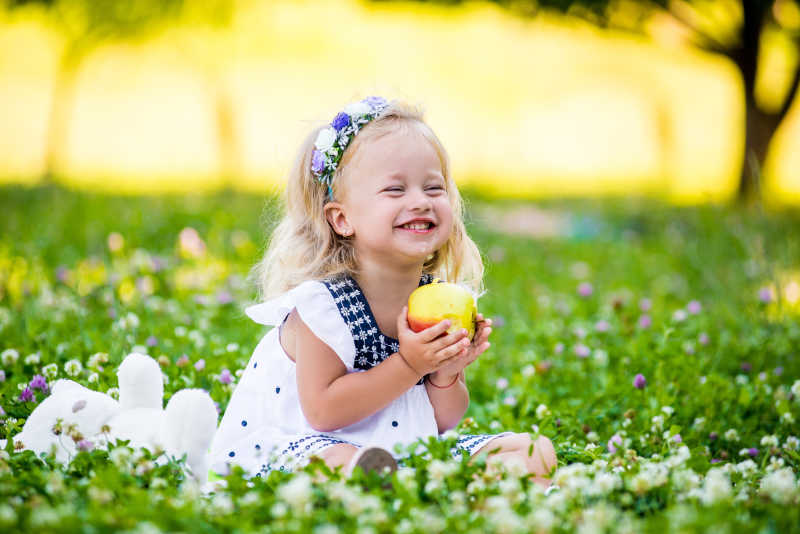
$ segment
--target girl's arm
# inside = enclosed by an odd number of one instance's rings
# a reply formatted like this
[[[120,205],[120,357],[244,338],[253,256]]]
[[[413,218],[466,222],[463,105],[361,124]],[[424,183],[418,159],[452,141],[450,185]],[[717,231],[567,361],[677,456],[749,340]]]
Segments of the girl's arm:
[[[426,388],[429,399],[433,407],[439,434],[456,426],[463,416],[469,405],[469,394],[466,386],[463,369],[455,375],[443,376],[438,372],[426,377]],[[443,387],[452,384],[448,387]]]
[[[364,372],[347,373],[344,365],[332,349],[309,331],[299,336],[305,338],[314,337],[298,343],[297,362],[298,393],[302,410],[307,420],[316,431],[327,432],[348,426],[366,418],[387,406],[415,384],[420,379],[402,360],[396,352],[378,365]]]
[[[378,365],[364,372],[347,373],[345,366],[333,350],[316,336],[300,318],[297,312],[293,310],[294,341],[293,354],[296,364],[298,392],[302,411],[313,429],[324,432],[342,428],[355,423],[381,410],[416,384],[423,375],[439,366],[463,348],[457,342],[461,336],[449,335],[434,341],[434,338],[445,332],[449,325],[446,321],[426,330],[424,335],[415,333],[411,364],[399,353],[394,353]]]

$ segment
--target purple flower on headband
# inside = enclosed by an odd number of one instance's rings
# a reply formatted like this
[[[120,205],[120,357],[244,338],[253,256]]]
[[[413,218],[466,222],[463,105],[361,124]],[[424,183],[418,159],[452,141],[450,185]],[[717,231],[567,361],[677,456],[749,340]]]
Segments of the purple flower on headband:
[[[382,97],[376,96],[371,96],[364,99],[363,102],[367,104],[374,109],[387,103],[386,99]]]
[[[324,167],[324,158],[322,154],[318,149],[314,149],[312,156],[312,162],[311,169],[315,174],[319,174],[323,171]]]
[[[347,113],[341,112],[336,115],[336,116],[331,123],[331,125],[338,133],[344,128],[349,125],[350,121],[350,117]]]

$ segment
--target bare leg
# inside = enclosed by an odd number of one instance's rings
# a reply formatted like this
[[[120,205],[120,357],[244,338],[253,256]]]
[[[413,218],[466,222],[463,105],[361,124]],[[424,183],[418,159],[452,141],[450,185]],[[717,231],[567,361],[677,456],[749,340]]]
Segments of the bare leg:
[[[340,443],[326,448],[317,455],[321,458],[330,469],[334,470],[338,467],[343,467],[343,474],[348,475],[350,473],[344,473],[344,469],[358,450],[358,448],[352,445],[345,443]]]
[[[557,460],[554,448],[551,441],[543,436],[539,436],[535,441],[531,440],[530,435],[526,433],[520,433],[497,438],[482,447],[472,456],[473,458],[482,452],[500,448],[500,450],[488,456],[494,461],[498,461],[508,466],[514,463],[522,462],[529,475],[537,483],[545,487],[550,485],[549,475],[557,464]],[[533,445],[530,456],[531,445]]]

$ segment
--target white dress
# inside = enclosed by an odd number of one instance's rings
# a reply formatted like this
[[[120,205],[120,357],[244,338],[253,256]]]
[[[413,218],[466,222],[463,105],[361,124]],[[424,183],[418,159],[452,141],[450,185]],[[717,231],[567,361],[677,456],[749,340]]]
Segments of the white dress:
[[[308,422],[302,412],[297,389],[295,364],[287,355],[278,340],[279,328],[272,328],[259,342],[236,387],[212,443],[210,458],[212,471],[225,475],[233,463],[239,465],[250,475],[260,476],[274,469],[288,471],[307,462],[310,456],[334,444],[347,443],[358,447],[377,445],[391,452],[398,460],[403,458],[394,448],[397,443],[407,445],[419,439],[438,435],[434,412],[422,380],[380,411],[354,424],[329,432],[316,431]],[[364,295],[353,278],[341,277],[337,279],[305,282],[277,298],[246,308],[245,313],[258,324],[280,326],[295,307],[303,321],[317,337],[330,346],[346,366],[348,373],[361,372],[379,364],[398,349],[398,341],[381,333]],[[462,449],[472,454],[491,440],[507,433],[492,435],[462,435],[452,453],[457,458]],[[420,284],[431,282],[426,274]]]

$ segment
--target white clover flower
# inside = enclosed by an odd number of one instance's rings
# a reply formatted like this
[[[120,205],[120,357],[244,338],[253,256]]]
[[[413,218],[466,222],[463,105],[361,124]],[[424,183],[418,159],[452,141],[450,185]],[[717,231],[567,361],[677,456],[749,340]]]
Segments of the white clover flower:
[[[0,504],[0,524],[11,525],[17,523],[17,515],[13,507],[7,504]]]
[[[131,349],[131,353],[136,353],[144,355],[148,355],[148,349],[146,346],[142,345],[134,345]]]
[[[238,351],[240,347],[238,343],[229,343],[226,347],[226,351],[229,352],[234,352]]]
[[[794,396],[796,400],[800,400],[800,380],[795,380],[792,386],[791,387],[791,391]]]
[[[767,465],[766,470],[768,472],[772,472],[777,470],[783,467],[785,463],[782,457],[771,456],[769,465]]]
[[[224,514],[226,515],[232,513],[234,509],[234,504],[231,498],[227,494],[221,493],[216,493],[209,503],[212,511],[218,514]]]
[[[705,424],[706,419],[703,417],[698,417],[694,419],[693,423],[693,427],[698,429],[702,429]]]
[[[441,438],[445,440],[449,440],[458,439],[460,436],[459,432],[454,429],[450,429],[446,431],[441,435]]]
[[[597,444],[593,443],[587,443],[586,447],[585,445],[585,450],[587,451],[591,451],[596,449],[600,447]]]
[[[591,484],[587,490],[587,494],[594,496],[604,496],[617,489],[622,487],[622,480],[619,475],[606,472],[602,472],[596,474]]]
[[[79,360],[75,359],[71,359],[64,364],[64,371],[68,376],[72,377],[76,377],[80,374],[83,369],[83,365]]]
[[[793,503],[797,499],[799,492],[794,473],[791,468],[785,467],[768,474],[762,479],[759,488],[759,492],[766,495],[775,502],[785,505]]]
[[[651,429],[654,432],[663,429],[664,421],[664,416],[660,415],[656,415],[651,418],[651,422],[653,423]]]
[[[98,373],[94,372],[89,375],[87,379],[88,383],[93,384],[98,382],[99,378],[99,377]]]
[[[751,459],[747,459],[735,465],[734,469],[739,473],[746,477],[752,476],[756,472],[758,468],[757,464]]]
[[[315,141],[315,148],[321,152],[324,153],[328,151],[333,147],[335,142],[337,138],[337,133],[335,129],[331,127],[328,127],[323,129],[319,132]]]
[[[530,529],[537,532],[550,532],[556,523],[556,517],[550,509],[544,507],[541,507],[534,509],[528,518],[528,525],[533,528]]]
[[[760,441],[761,446],[777,447],[779,444],[779,440],[777,436],[773,435],[764,435]]]
[[[174,327],[174,335],[179,338],[186,336],[188,331],[186,327],[181,325]]]
[[[787,411],[783,413],[781,417],[785,422],[789,424],[793,424],[795,421],[795,419],[792,413]]]
[[[595,442],[599,441],[599,436],[595,431],[591,431],[587,434],[586,435],[586,439],[590,442]]]
[[[628,481],[628,485],[629,489],[638,495],[645,493],[651,488],[651,481],[647,473],[641,471],[635,475]]]
[[[4,366],[10,366],[14,364],[18,361],[19,357],[18,351],[12,348],[9,348],[0,353],[0,359]]]
[[[732,491],[732,486],[728,477],[721,469],[710,469],[707,474],[700,494],[700,500],[707,506],[709,506],[726,499],[730,498]]]
[[[87,366],[91,368],[97,369],[103,364],[108,362],[108,354],[103,352],[99,352],[92,354],[89,358],[87,362]]]
[[[107,389],[106,393],[117,401],[119,398],[119,389],[115,387],[114,387]]]
[[[297,511],[304,511],[311,502],[312,494],[311,477],[305,473],[300,472],[291,481],[279,487],[278,491],[278,495]]]
[[[673,484],[677,490],[688,490],[699,487],[701,482],[701,477],[690,468],[688,469],[678,469],[673,472],[672,475]]]
[[[449,477],[453,476],[458,470],[458,464],[451,461],[446,462],[436,459],[428,464],[428,472],[430,479],[440,482]]]
[[[27,365],[37,365],[39,364],[41,359],[40,357],[40,353],[39,352],[35,352],[30,354],[25,357],[24,362]]]
[[[739,385],[744,385],[748,383],[749,379],[747,375],[740,374],[735,377],[735,382]]]
[[[724,434],[724,438],[729,441],[736,442],[738,442],[740,439],[738,432],[734,429],[728,429]]]
[[[674,409],[670,406],[663,406],[661,409],[661,411],[669,417],[670,416],[674,413]]]
[[[797,437],[793,436],[789,436],[784,443],[783,448],[790,450],[798,450],[800,447],[800,441]]]
[[[42,367],[42,373],[46,378],[51,380],[58,376],[58,365],[55,363],[51,363]]]
[[[122,328],[126,330],[129,329],[133,329],[137,328],[140,324],[140,320],[136,314],[132,312],[128,312],[123,318]]]
[[[522,368],[521,372],[523,377],[528,378],[535,375],[536,374],[536,370],[535,366],[531,364],[528,364]]]
[[[542,419],[550,415],[551,415],[551,413],[547,406],[545,404],[542,404],[538,405],[535,411],[537,418]]]

